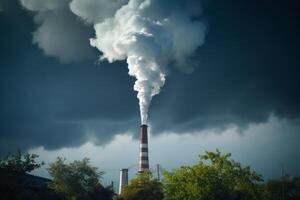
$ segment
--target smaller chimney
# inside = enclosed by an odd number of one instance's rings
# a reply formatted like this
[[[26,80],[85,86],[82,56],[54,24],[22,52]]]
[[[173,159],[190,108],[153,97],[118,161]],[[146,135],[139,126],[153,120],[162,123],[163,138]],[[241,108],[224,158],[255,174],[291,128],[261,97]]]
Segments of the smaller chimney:
[[[120,178],[119,189],[119,193],[120,195],[124,186],[128,185],[128,169],[126,169],[124,168],[120,170]]]

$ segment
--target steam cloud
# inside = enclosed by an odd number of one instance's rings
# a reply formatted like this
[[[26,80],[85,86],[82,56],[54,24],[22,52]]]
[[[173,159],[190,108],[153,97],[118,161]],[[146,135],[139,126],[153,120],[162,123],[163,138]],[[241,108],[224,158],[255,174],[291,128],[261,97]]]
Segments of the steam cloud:
[[[167,2],[159,0],[100,0],[96,1],[92,0],[68,0],[64,1],[50,0],[45,1],[31,0],[21,0],[22,4],[27,8],[31,10],[38,10],[41,12],[45,10],[60,10],[67,2],[72,13],[78,16],[86,22],[93,25],[95,30],[96,36],[90,40],[90,45],[96,48],[102,52],[101,60],[107,59],[110,63],[119,60],[126,60],[128,65],[129,75],[137,78],[133,89],[138,92],[137,96],[139,100],[141,119],[142,124],[147,123],[148,111],[152,98],[159,93],[161,88],[165,83],[167,72],[167,67],[170,63],[186,70],[189,70],[188,58],[192,56],[195,50],[204,43],[206,26],[200,21],[200,17],[202,9],[199,1],[187,0],[174,0],[171,4]],[[43,20],[47,22],[47,15]]]
[[[185,64],[185,59],[193,53],[197,47],[203,44],[205,35],[205,25],[198,20],[192,20],[194,13],[190,8],[192,8],[191,2],[184,3],[183,1],[173,2],[176,4],[171,6],[173,10],[167,12],[167,9],[157,13],[157,9],[152,9],[162,6],[160,0],[130,0],[129,2],[119,1],[121,6],[116,12],[113,17],[106,18],[100,15],[98,19],[94,14],[90,16],[88,12],[79,12],[77,5],[79,0],[71,2],[71,10],[77,10],[76,14],[80,16],[88,22],[94,22],[94,28],[96,32],[96,37],[90,40],[91,45],[98,48],[103,54],[100,59],[106,59],[110,62],[117,60],[127,60],[129,72],[130,76],[137,78],[133,89],[138,92],[141,120],[142,124],[147,123],[148,111],[153,96],[157,95],[164,84],[166,79],[166,67],[170,62],[174,61],[180,65]],[[110,7],[115,8],[119,6],[114,1]],[[110,0],[104,3],[110,5]],[[195,13],[199,16],[199,11]]]

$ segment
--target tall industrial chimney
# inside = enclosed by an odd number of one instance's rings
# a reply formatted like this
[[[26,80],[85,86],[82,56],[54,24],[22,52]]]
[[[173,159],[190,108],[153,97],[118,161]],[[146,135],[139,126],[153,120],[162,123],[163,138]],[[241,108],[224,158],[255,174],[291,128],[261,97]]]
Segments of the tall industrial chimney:
[[[148,148],[148,140],[147,129],[147,125],[143,124],[140,127],[140,151],[138,167],[138,172],[141,173],[145,171],[145,170],[149,170],[149,165]]]
[[[120,195],[124,186],[128,185],[128,169],[121,169],[120,172],[120,178],[119,189],[119,193]]]

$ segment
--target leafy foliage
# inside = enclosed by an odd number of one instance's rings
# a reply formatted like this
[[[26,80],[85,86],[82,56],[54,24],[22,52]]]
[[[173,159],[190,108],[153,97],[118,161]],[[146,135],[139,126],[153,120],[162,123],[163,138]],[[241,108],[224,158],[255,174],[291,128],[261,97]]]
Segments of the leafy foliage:
[[[266,192],[261,184],[257,184],[262,182],[262,177],[254,171],[249,168],[251,167],[242,167],[239,163],[229,159],[232,154],[221,155],[220,150],[215,152],[206,152],[206,154],[201,156],[199,163],[191,167],[182,167],[172,172],[166,172],[164,175],[164,190],[165,200],[243,200],[262,200],[266,198]]]
[[[34,154],[24,154],[23,156],[19,150],[16,154],[11,154],[0,160],[0,189],[1,199],[16,199],[14,200],[23,199],[21,200],[28,199],[40,199],[41,195],[40,191],[34,191],[26,185],[25,180],[26,182],[26,173],[30,172],[40,167],[45,163],[41,162],[37,162],[36,160],[38,156]],[[44,192],[49,192],[47,191],[41,191]]]
[[[151,173],[149,172],[144,172],[140,174],[139,173],[138,177],[132,180],[131,181],[129,185],[124,187],[121,195],[115,198],[115,200],[161,200],[163,199],[163,195],[162,184],[157,180],[153,178]]]
[[[242,167],[241,164],[230,159],[231,154],[222,155],[218,150],[215,152],[207,152],[201,156],[199,162],[193,166],[185,166],[170,172],[165,172],[163,181],[161,182],[154,178],[150,172],[144,172],[131,181],[129,185],[124,187],[121,195],[115,196],[114,200],[217,200],[279,200],[283,199],[288,200],[300,200],[300,177],[293,177],[285,176],[280,179],[271,179],[264,183],[261,175],[258,174],[249,167]],[[22,154],[18,151],[16,154],[7,156],[0,160],[0,187],[1,199],[28,200],[46,199],[57,200],[65,199],[76,200],[95,200],[93,199],[110,200],[113,198],[113,189],[103,187],[100,182],[103,172],[99,172],[97,168],[91,166],[88,158],[66,164],[65,159],[59,158],[48,167],[49,174],[53,177],[53,181],[45,179],[46,183],[37,190],[30,186],[30,177],[33,178],[43,179],[26,174],[38,168],[45,163],[37,161],[38,156],[34,154]],[[49,182],[49,189],[45,186]]]
[[[10,154],[3,159],[0,160],[0,169],[4,171],[11,172],[20,175],[30,172],[41,167],[44,163],[45,162],[38,163],[36,160],[39,156],[35,154],[24,154],[23,156],[19,150],[16,154]]]
[[[69,164],[65,164],[65,159],[57,158],[56,162],[50,164],[48,170],[49,174],[53,177],[53,181],[48,186],[55,191],[60,194],[66,199],[70,199],[74,200],[78,199],[83,200],[98,199],[100,198],[104,200],[107,199],[112,199],[113,192],[109,189],[105,188],[100,184],[99,180],[103,174],[103,172],[98,172],[97,168],[90,166],[89,159],[85,158],[81,161],[77,160]]]

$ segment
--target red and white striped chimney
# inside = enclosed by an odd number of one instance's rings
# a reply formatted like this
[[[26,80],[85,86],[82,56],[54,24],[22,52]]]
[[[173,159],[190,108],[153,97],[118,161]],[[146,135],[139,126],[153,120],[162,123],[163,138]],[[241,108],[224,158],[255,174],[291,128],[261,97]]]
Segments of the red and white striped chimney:
[[[147,129],[147,125],[143,124],[140,127],[140,151],[138,167],[138,172],[141,173],[145,171],[145,170],[149,170],[149,165],[148,148],[148,140]]]

